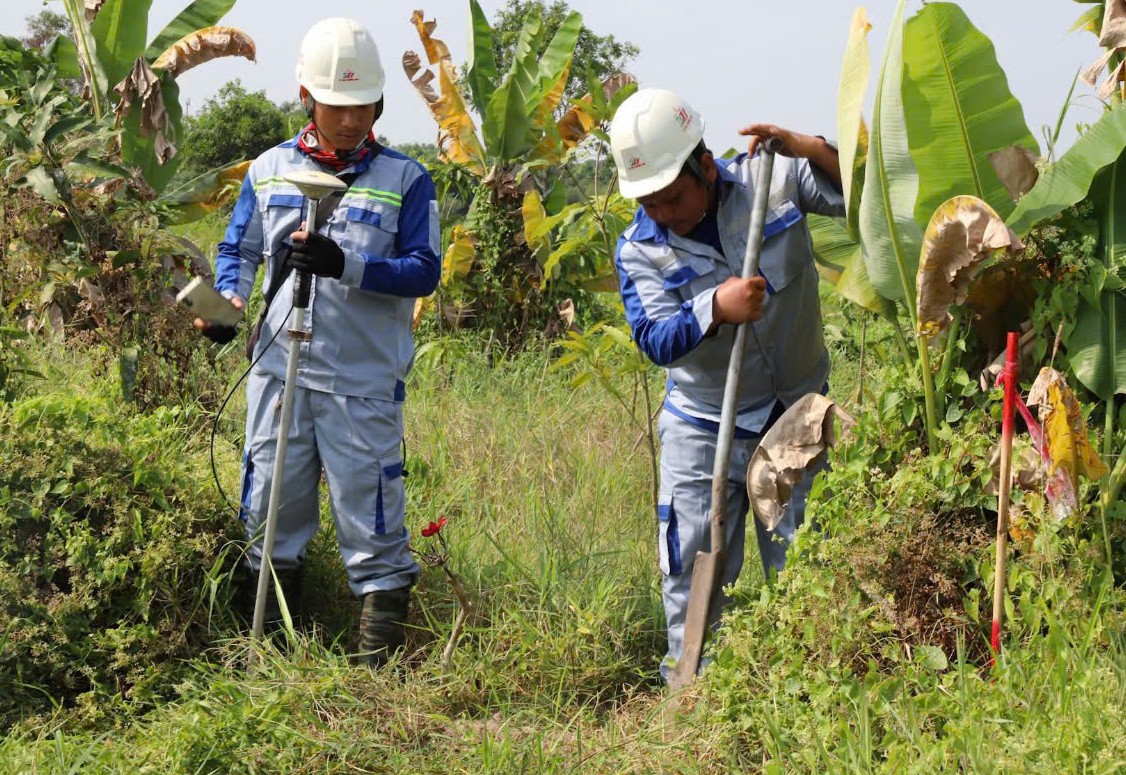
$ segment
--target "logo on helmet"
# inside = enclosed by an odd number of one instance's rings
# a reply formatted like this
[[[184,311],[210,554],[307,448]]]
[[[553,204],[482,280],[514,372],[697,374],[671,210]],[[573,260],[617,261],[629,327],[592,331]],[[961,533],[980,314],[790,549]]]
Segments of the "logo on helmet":
[[[640,157],[634,156],[629,159],[628,168],[630,170],[634,170],[646,166],[646,164]]]
[[[354,71],[350,69],[346,69],[341,75],[340,80],[342,82],[354,82],[359,80],[359,78]]]
[[[688,112],[685,107],[681,106],[676,109],[676,119],[683,130],[687,130],[691,122],[691,116]]]

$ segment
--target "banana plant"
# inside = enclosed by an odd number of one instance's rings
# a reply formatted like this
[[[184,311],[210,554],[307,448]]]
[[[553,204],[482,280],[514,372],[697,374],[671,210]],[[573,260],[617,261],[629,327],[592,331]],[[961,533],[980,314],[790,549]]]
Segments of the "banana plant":
[[[1033,226],[1086,199],[1092,203],[1099,226],[1099,264],[1093,268],[1091,286],[1079,301],[1075,324],[1065,341],[1073,371],[1078,380],[1094,394],[1111,405],[1115,395],[1126,393],[1126,211],[1126,106],[1120,105],[1106,111],[1049,170],[1041,176],[1008,218],[1008,225],[1018,234],[1027,233]],[[1111,444],[1115,412],[1107,411],[1104,444]],[[1110,457],[1108,446],[1103,453]]]
[[[70,94],[59,88],[59,74],[53,61],[30,56],[23,59],[24,66],[14,71],[12,79],[0,87],[0,145],[10,150],[4,161],[4,178],[32,190],[46,201],[63,209],[76,236],[87,252],[91,251],[92,243],[85,215],[75,202],[74,191],[77,186],[130,177],[128,171],[106,158],[105,148],[118,133],[104,120],[99,122]],[[0,48],[22,53],[22,46],[14,39],[2,39]]]
[[[820,274],[844,298],[891,321],[897,333],[901,346],[905,344],[895,320],[896,312],[894,303],[881,296],[872,285],[860,246],[859,210],[869,139],[861,110],[869,78],[869,51],[867,35],[872,27],[862,6],[854,13],[843,63],[839,89],[838,126],[840,165],[847,214],[843,224],[826,217],[811,215],[807,218]]]
[[[541,288],[560,276],[562,266],[569,266],[573,275],[581,278],[576,284],[585,290],[617,293],[619,285],[613,258],[618,237],[631,222],[637,206],[612,188],[599,196],[594,196],[565,206],[555,214],[549,214],[539,193],[533,189],[525,193],[522,209],[525,227],[524,236],[528,245],[535,253],[544,273]]]
[[[403,69],[431,112],[439,128],[438,144],[442,163],[458,165],[478,180],[466,220],[449,244],[445,265],[458,268],[447,272],[439,292],[454,296],[465,291],[452,318],[461,321],[468,309],[479,325],[490,315],[498,326],[542,316],[543,294],[558,275],[559,259],[577,253],[569,236],[556,235],[564,250],[544,249],[546,234],[539,234],[527,219],[561,216],[550,223],[580,232],[588,228],[578,222],[592,213],[573,208],[563,213],[561,167],[576,148],[610,117],[631,90],[632,77],[622,74],[591,84],[590,93],[570,106],[561,105],[582,23],[581,14],[570,13],[549,40],[538,14],[530,11],[521,29],[508,72],[500,74],[492,48],[493,31],[477,0],[470,0],[471,56],[462,81],[443,41],[433,35],[437,24],[416,10],[412,18],[432,70],[423,66],[420,55],[410,50],[403,55]],[[604,280],[605,266],[589,261],[587,281]],[[599,222],[587,230],[599,230],[606,224]],[[528,232],[539,235],[529,245]]]
[[[862,255],[867,277],[853,282],[852,295],[869,283],[875,295],[906,317],[913,332],[924,391],[926,430],[931,449],[936,448],[936,431],[943,398],[936,393],[929,345],[918,329],[916,281],[925,228],[938,205],[958,194],[978,196],[1004,216],[1014,207],[990,162],[990,154],[1016,145],[1038,153],[1038,147],[1023,118],[1021,107],[1009,90],[989,39],[974,27],[956,4],[928,3],[904,24],[908,0],[900,0],[895,7],[877,79],[873,113],[864,154],[865,127],[859,111],[868,76],[865,66],[868,22],[860,11],[854,17],[842,73],[838,127],[842,142],[842,175],[848,194],[848,217],[841,230],[818,224],[821,240],[837,257]],[[955,326],[946,347],[949,352],[958,331]],[[864,306],[873,309],[870,294]]]
[[[241,56],[254,60],[254,43],[242,30],[214,26],[230,9],[236,0],[196,0],[184,9],[151,41],[147,41],[148,18],[152,0],[106,0],[100,3],[63,0],[74,34],[74,42],[59,45],[54,52],[61,71],[83,74],[97,121],[113,108],[122,131],[120,141],[122,161],[137,168],[152,188],[159,192],[169,183],[178,165],[174,143],[181,130],[182,111],[176,77],[196,65],[218,57]]]

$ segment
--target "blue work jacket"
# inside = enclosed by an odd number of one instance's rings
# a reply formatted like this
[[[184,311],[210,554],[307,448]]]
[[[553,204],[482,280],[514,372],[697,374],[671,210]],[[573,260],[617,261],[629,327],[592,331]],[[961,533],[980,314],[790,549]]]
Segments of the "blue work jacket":
[[[761,157],[743,154],[733,159],[717,159],[720,193],[717,217],[718,247],[678,235],[658,225],[640,209],[619,240],[616,253],[622,299],[635,342],[650,359],[668,370],[665,409],[703,427],[716,427],[720,415],[728,365],[736,327],[722,324],[713,336],[704,336],[713,322],[713,297],[723,280],[741,275],[754,193],[754,176]],[[775,156],[759,273],[767,279],[767,294],[762,319],[749,324],[748,347],[741,374],[738,401],[737,434],[759,434],[779,399],[787,406],[808,392],[824,392],[829,372],[829,357],[824,343],[812,242],[804,214],[845,215],[842,191],[825,175],[806,160]]]
[[[414,348],[411,327],[415,299],[434,292],[441,275],[440,234],[435,188],[424,166],[393,150],[385,148],[343,172],[357,172],[356,178],[326,222],[317,225],[317,231],[335,241],[343,250],[345,262],[342,278],[315,277],[304,327],[311,335],[301,346],[297,383],[302,387],[338,394],[401,401],[405,398],[405,380],[413,361]],[[268,265],[266,279],[284,276],[275,270],[292,245],[290,237],[305,218],[305,198],[284,176],[297,170],[326,170],[299,150],[296,137],[262,154],[250,166],[216,260],[216,289],[225,294],[249,298],[259,266]],[[290,340],[285,331],[292,304],[292,273],[288,273],[270,306],[257,347],[267,348],[255,368],[284,380]]]

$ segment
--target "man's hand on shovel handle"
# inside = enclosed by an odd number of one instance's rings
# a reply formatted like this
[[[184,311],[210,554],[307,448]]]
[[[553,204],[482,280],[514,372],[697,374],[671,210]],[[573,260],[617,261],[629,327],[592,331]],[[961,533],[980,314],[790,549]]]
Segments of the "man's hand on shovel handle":
[[[763,306],[766,295],[766,279],[761,276],[748,278],[732,277],[724,281],[716,290],[713,300],[713,322],[709,332],[713,332],[719,324],[728,323],[736,324],[760,320],[763,315]]]

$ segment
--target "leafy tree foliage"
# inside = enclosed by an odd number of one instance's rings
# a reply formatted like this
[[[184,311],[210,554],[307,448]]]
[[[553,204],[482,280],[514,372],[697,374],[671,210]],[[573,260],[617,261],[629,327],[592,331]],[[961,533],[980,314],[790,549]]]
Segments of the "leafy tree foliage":
[[[394,147],[402,153],[420,162],[429,168],[436,166],[438,162],[438,150],[437,146],[431,143],[407,142],[396,144]]]
[[[187,129],[181,151],[184,155],[184,166],[197,174],[244,159],[252,159],[288,137],[286,115],[281,108],[267,98],[264,91],[249,93],[237,79],[222,86],[216,96],[208,100],[198,114],[187,119]]]
[[[27,30],[25,36],[20,39],[20,43],[29,48],[42,49],[60,35],[71,36],[71,26],[66,16],[46,9],[36,15],[26,18]]]
[[[639,47],[629,42],[621,42],[612,35],[598,36],[584,25],[581,30],[577,43],[563,103],[570,103],[588,93],[586,74],[591,73],[600,80],[622,70],[639,52]],[[493,47],[499,73],[506,73],[511,63],[515,46],[525,19],[531,10],[542,17],[546,40],[554,35],[571,10],[564,0],[508,0],[507,5],[499,11],[493,23],[494,31]]]

